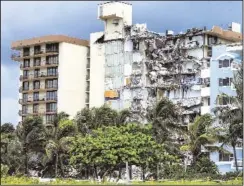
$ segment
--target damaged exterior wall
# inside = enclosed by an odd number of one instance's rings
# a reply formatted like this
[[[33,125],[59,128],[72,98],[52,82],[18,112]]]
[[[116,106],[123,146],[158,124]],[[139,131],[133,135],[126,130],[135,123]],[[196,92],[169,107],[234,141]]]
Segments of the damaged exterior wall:
[[[100,18],[105,22],[105,31],[103,39],[99,41],[104,47],[105,73],[105,85],[104,97],[105,103],[109,104],[113,109],[121,110],[125,108],[129,108],[133,114],[132,120],[140,123],[147,123],[146,116],[147,110],[153,107],[163,96],[167,97],[175,103],[180,105],[184,108],[182,111],[182,122],[186,124],[194,120],[195,116],[201,114],[201,105],[206,103],[206,99],[202,99],[203,96],[207,98],[207,103],[210,96],[209,88],[210,84],[209,73],[210,60],[212,56],[212,46],[237,41],[242,34],[230,31],[225,31],[218,27],[215,27],[211,30],[192,28],[181,34],[173,35],[169,32],[164,36],[148,30],[146,24],[131,24],[132,18],[131,5],[120,6],[121,2],[116,2],[118,9],[112,9]],[[111,2],[105,4],[101,4],[99,8],[101,13],[102,7],[115,5]],[[124,13],[128,11],[130,15]]]

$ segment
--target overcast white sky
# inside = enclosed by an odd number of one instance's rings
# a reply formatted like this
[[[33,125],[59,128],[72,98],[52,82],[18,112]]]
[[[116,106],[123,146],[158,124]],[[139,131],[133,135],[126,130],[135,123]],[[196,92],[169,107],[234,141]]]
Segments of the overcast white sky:
[[[51,34],[62,34],[70,36],[77,37],[84,39],[88,39],[91,32],[103,31],[103,23],[97,19],[97,4],[100,2],[78,1],[6,1],[1,2],[1,73],[1,123],[10,122],[17,125],[18,111],[19,67],[16,62],[11,61],[10,56],[11,54],[10,45],[12,41]],[[160,32],[165,32],[166,29],[170,29],[176,32],[184,31],[188,28],[195,27],[201,27],[206,26],[210,29],[213,25],[226,26],[232,21],[242,23],[242,18],[241,1],[221,1],[217,2],[205,1],[183,2],[171,1],[154,1],[149,2],[145,1],[136,1],[132,2],[133,8],[133,23],[147,23],[148,28],[153,31]]]

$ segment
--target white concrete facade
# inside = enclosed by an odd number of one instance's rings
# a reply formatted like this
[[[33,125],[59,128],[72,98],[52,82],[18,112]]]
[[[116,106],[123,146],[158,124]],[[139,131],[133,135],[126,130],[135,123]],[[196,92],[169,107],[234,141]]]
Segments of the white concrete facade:
[[[84,46],[80,46],[72,44],[66,43],[59,43],[59,64],[58,71],[59,75],[58,80],[58,100],[57,104],[58,112],[64,111],[69,114],[72,119],[76,115],[78,111],[85,107],[85,101],[86,93],[85,95],[86,85],[86,70],[87,58],[88,48]]]

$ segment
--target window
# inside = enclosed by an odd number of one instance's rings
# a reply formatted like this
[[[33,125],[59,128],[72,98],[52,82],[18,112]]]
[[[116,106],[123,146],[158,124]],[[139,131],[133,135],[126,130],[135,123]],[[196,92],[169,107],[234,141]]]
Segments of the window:
[[[46,95],[46,99],[49,100],[57,100],[57,91],[47,91]]]
[[[47,71],[47,75],[50,76],[56,76],[58,74],[58,70],[57,67],[50,67],[52,68],[48,68]]]
[[[49,112],[56,112],[57,108],[57,104],[55,103],[47,103],[46,106],[46,111]]]
[[[33,113],[38,113],[38,108],[39,108],[38,104],[34,104],[33,107]]]
[[[219,86],[230,86],[232,82],[232,78],[226,78],[222,79],[224,78],[219,78]]]
[[[23,102],[27,102],[28,100],[28,95],[29,94],[25,93],[23,95]]]
[[[233,154],[228,154],[220,152],[219,153],[219,161],[232,161],[233,159]]]
[[[39,44],[38,46],[34,46],[34,54],[40,54],[41,52],[41,46]]]
[[[40,89],[40,81],[34,81],[34,89]]]
[[[167,90],[166,93],[166,95],[169,99],[170,94],[170,90]]]
[[[137,41],[133,41],[133,50],[139,50],[139,42]]]
[[[56,79],[52,80],[46,80],[46,88],[57,88],[58,86],[58,80]]]
[[[27,114],[28,112],[28,108],[25,104],[23,107],[22,105],[22,112],[23,114]]]
[[[29,59],[25,59],[24,62],[24,68],[29,67],[30,67],[30,60]]]
[[[39,99],[39,92],[34,92],[33,95],[33,99],[34,101],[38,101]]]
[[[210,98],[208,98],[208,106],[210,106]]]
[[[55,115],[46,115],[46,123],[53,123],[54,119],[55,119]]]
[[[29,82],[23,82],[23,90],[29,90]]]
[[[58,43],[53,43],[55,44],[46,44],[46,52],[58,52]]]
[[[219,60],[219,68],[224,68],[231,67],[232,60],[226,59],[222,60]]]
[[[23,51],[23,56],[29,56],[30,52],[30,48],[28,47],[29,48],[24,48]]]
[[[40,70],[39,69],[35,69],[34,72],[34,77],[37,78],[40,76]]]
[[[41,58],[39,56],[38,58],[34,58],[34,66],[40,66],[41,60]]]
[[[58,56],[47,56],[46,59],[46,64],[50,65],[53,64],[58,64]]]
[[[23,73],[23,78],[26,79],[28,78],[29,72],[28,70],[24,70]]]
[[[217,44],[217,41],[219,39],[215,36],[211,37],[210,35],[208,38],[208,45]]]

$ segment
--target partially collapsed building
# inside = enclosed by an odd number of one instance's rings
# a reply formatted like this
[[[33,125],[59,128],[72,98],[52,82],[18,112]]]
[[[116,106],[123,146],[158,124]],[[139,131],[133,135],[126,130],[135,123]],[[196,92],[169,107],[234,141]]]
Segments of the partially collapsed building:
[[[143,123],[147,123],[146,116],[147,111],[155,105],[158,100],[165,96],[172,100],[175,104],[179,104],[184,108],[182,111],[182,123],[187,124],[190,122],[198,115],[206,113],[204,109],[204,103],[210,101],[209,89],[210,83],[209,73],[210,61],[212,54],[212,46],[217,45],[237,42],[241,41],[240,25],[236,23],[232,23],[230,30],[225,30],[215,25],[211,30],[195,28],[189,29],[184,33],[174,34],[172,30],[167,30],[165,34],[156,33],[148,30],[146,24],[132,24],[132,4],[121,2],[109,2],[98,5],[98,18],[104,22],[105,27],[104,32],[92,33],[90,40],[91,61],[90,88],[89,96],[90,100],[90,106],[101,106],[105,102],[113,108],[119,110],[128,108],[132,111],[133,115],[132,121]]]

